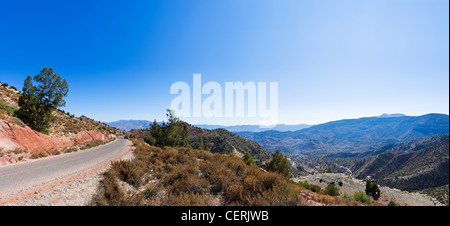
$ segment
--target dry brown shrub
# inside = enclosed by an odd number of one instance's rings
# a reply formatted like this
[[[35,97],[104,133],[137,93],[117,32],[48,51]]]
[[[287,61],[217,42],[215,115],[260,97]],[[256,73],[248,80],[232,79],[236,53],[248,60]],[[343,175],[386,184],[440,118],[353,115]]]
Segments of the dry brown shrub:
[[[244,179],[243,184],[244,190],[251,194],[254,194],[258,192],[262,191],[262,186],[261,179],[255,175],[249,175]]]
[[[122,205],[124,198],[124,193],[120,188],[118,183],[117,183],[115,175],[108,171],[102,174],[102,178],[100,182],[100,192],[96,195],[93,197],[92,204],[95,205],[104,206],[108,205],[113,206],[118,206]]]
[[[276,184],[273,188],[269,190],[265,190],[259,194],[252,196],[247,195],[245,200],[247,205],[260,206],[301,206],[305,205],[303,198],[299,190],[297,190],[294,186],[290,186],[283,184]]]
[[[244,194],[244,188],[241,182],[237,181],[234,181],[225,189],[224,194],[224,198],[226,202],[231,203],[239,203],[242,201]]]
[[[203,162],[200,162],[200,167],[199,167],[203,175],[209,182],[211,186],[211,191],[214,193],[218,193],[224,191],[229,184],[230,186],[233,175],[233,171],[213,161],[209,162],[205,161],[201,161]]]
[[[141,143],[135,143],[136,148],[134,152],[136,158],[131,161],[122,161],[115,163],[110,172],[115,177],[133,184],[139,184],[143,181],[149,182],[140,194],[121,194],[116,182],[103,182],[105,186],[103,199],[98,199],[99,204],[115,205],[119,203],[126,205],[142,204],[151,205],[180,205],[184,206],[197,205],[292,205],[302,205],[303,201],[301,195],[300,188],[294,184],[290,184],[281,174],[265,172],[256,167],[247,166],[241,159],[232,154],[226,155],[200,150],[176,147],[157,148]],[[137,180],[136,176],[144,177],[147,173],[148,179]],[[213,204],[213,200],[220,200],[220,202]],[[106,183],[111,188],[106,188]],[[112,199],[111,203],[108,198]]]
[[[135,163],[129,160],[118,160],[120,161],[116,161],[111,164],[111,170],[120,180],[124,181],[137,188],[143,183],[144,170],[141,168]]]
[[[175,181],[172,187],[171,188],[172,193],[177,194],[187,193],[198,194],[209,194],[210,190],[208,181],[206,179],[197,177],[191,174],[188,174],[187,177],[180,180]]]
[[[212,200],[213,196],[209,194],[184,193],[179,193],[181,194],[172,194],[168,196],[167,200],[163,204],[163,205],[172,206],[207,206],[211,205]]]
[[[348,205],[349,202],[346,201],[340,197],[327,195],[316,193],[312,193],[311,196],[312,200],[330,206],[344,206]]]

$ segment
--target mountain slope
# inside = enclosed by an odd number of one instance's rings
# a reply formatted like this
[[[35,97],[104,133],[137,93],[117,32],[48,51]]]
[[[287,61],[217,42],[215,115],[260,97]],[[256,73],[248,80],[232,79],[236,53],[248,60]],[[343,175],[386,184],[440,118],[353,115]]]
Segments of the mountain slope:
[[[249,152],[256,161],[258,165],[262,165],[262,163],[267,161],[271,159],[271,154],[270,152],[253,141],[247,140],[235,134],[224,129],[217,129],[213,130],[201,130],[207,132],[199,133],[202,135],[192,136],[190,138],[190,145],[194,148],[199,149],[200,138],[202,138],[204,146],[209,148],[211,152],[216,153],[214,152],[225,154],[235,153],[239,156],[241,156],[247,152]]]
[[[203,147],[213,153],[228,154],[232,153],[236,155],[240,158],[247,152],[251,154],[256,164],[260,167],[264,167],[265,163],[271,160],[272,156],[271,152],[264,148],[254,141],[247,140],[236,134],[224,129],[207,130],[193,126],[189,126],[189,143],[193,149],[199,149],[201,141],[199,140],[203,139]],[[142,129],[130,131],[137,139],[143,140],[145,136],[149,136],[151,131]],[[294,162],[288,159],[290,167],[290,172],[294,175],[299,175],[300,173]]]
[[[200,138],[202,138],[204,146],[209,148],[211,152],[215,153],[228,154],[233,153],[240,157],[242,157],[247,151],[251,154],[254,159],[256,164],[260,167],[264,168],[266,162],[270,161],[272,158],[272,153],[258,144],[257,142],[251,140],[247,140],[236,134],[231,132],[224,129],[206,130],[194,127],[192,127],[196,132],[190,130],[190,145],[194,148],[199,148]],[[301,173],[294,162],[288,159],[289,166],[289,170],[291,175],[300,175]]]
[[[357,160],[349,167],[352,171],[354,176],[363,178],[369,176],[380,184],[405,190],[418,190],[446,185],[449,183],[449,133],[423,138],[417,139],[407,142],[393,145],[391,149],[385,150],[383,153]]]
[[[266,131],[257,133],[247,132],[242,132],[236,133],[247,139],[253,140],[261,145],[271,151],[279,149],[293,153],[314,154],[327,154],[341,152],[362,152],[372,150],[376,147],[395,142],[402,142],[417,138],[450,132],[449,131],[449,116],[442,114],[428,114],[421,116],[405,116],[395,115],[398,117],[372,117],[356,119],[348,119],[335,121],[309,127],[298,131],[291,132]]]
[[[284,132],[285,131],[295,131],[310,127],[311,125],[304,124],[292,125],[278,124],[272,127],[262,127],[258,125],[240,125],[232,126],[210,125],[196,125],[194,126],[198,127],[211,130],[220,128],[225,129],[231,132],[243,132],[247,131],[252,132],[259,132],[271,130],[280,131]]]

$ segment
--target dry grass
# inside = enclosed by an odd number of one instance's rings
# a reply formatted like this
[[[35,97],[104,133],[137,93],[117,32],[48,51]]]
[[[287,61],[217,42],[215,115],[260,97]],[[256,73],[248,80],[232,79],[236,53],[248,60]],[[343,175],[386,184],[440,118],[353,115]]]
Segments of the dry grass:
[[[185,206],[234,205],[246,206],[257,205],[273,205],[277,206],[296,205],[305,205],[298,186],[289,183],[282,175],[275,173],[267,173],[256,167],[247,166],[242,160],[234,155],[213,154],[206,151],[177,147],[178,148],[168,147],[161,148],[150,146],[141,141],[135,140],[133,142],[136,148],[134,152],[135,158],[131,161],[123,161],[115,162],[109,171],[103,175],[100,191],[93,200],[92,204],[97,205],[156,205]],[[119,186],[121,180],[135,187],[136,191],[125,191],[126,188]]]

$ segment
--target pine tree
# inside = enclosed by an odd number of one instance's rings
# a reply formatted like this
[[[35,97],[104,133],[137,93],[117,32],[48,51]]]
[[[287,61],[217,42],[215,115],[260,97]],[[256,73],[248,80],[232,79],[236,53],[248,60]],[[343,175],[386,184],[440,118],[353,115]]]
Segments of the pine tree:
[[[287,178],[289,177],[289,170],[288,161],[286,157],[284,157],[280,150],[277,150],[276,152],[272,154],[272,160],[268,163],[266,165],[266,170],[268,171],[277,172],[281,174]]]
[[[60,76],[55,73],[52,68],[48,69],[46,66],[41,72],[33,77],[28,75],[24,82],[23,92],[19,98],[19,105],[20,109],[15,113],[22,121],[33,129],[42,133],[49,133],[50,124],[57,118],[52,113],[59,107],[63,107],[66,103],[63,98],[67,95],[69,90],[66,80],[62,80]],[[35,85],[32,84],[34,80]]]
[[[256,162],[255,164],[254,160],[249,152],[246,152],[242,158],[242,159],[246,165],[252,166],[256,166]]]
[[[376,200],[380,197],[380,193],[381,193],[379,188],[377,184],[375,183],[373,183],[369,180],[366,181],[366,186],[365,193],[368,195],[372,196],[374,200]]]
[[[167,123],[163,121],[162,125],[159,125],[155,120],[150,126],[150,136],[146,137],[145,141],[151,145],[154,145],[159,147],[168,146],[175,146],[190,147],[189,142],[189,135],[188,124],[182,121],[174,114],[173,110],[167,109],[166,117],[167,115],[168,119]]]
[[[199,150],[203,150],[204,148],[203,137],[200,137],[199,147],[198,148]]]

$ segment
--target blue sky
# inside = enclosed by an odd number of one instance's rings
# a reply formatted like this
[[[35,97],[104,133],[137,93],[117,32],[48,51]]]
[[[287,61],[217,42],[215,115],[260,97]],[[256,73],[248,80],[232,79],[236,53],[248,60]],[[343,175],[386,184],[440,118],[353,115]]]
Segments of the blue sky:
[[[420,115],[430,113],[449,113],[449,2],[445,0],[320,0],[268,1],[264,0],[194,1],[110,1],[38,1],[0,0],[0,80],[21,89],[26,76],[38,74],[43,67],[51,67],[68,82],[70,89],[65,110],[78,116],[83,115],[105,122],[123,119],[165,120],[165,110],[176,96],[169,93],[171,84],[180,80],[192,85],[192,74],[201,73],[203,82],[214,81],[222,85],[226,82],[278,82],[279,95],[278,122],[288,124],[315,124],[340,119],[372,116],[384,113],[403,113],[409,115]],[[214,124],[255,124],[256,120],[248,118],[184,118],[191,123]]]

